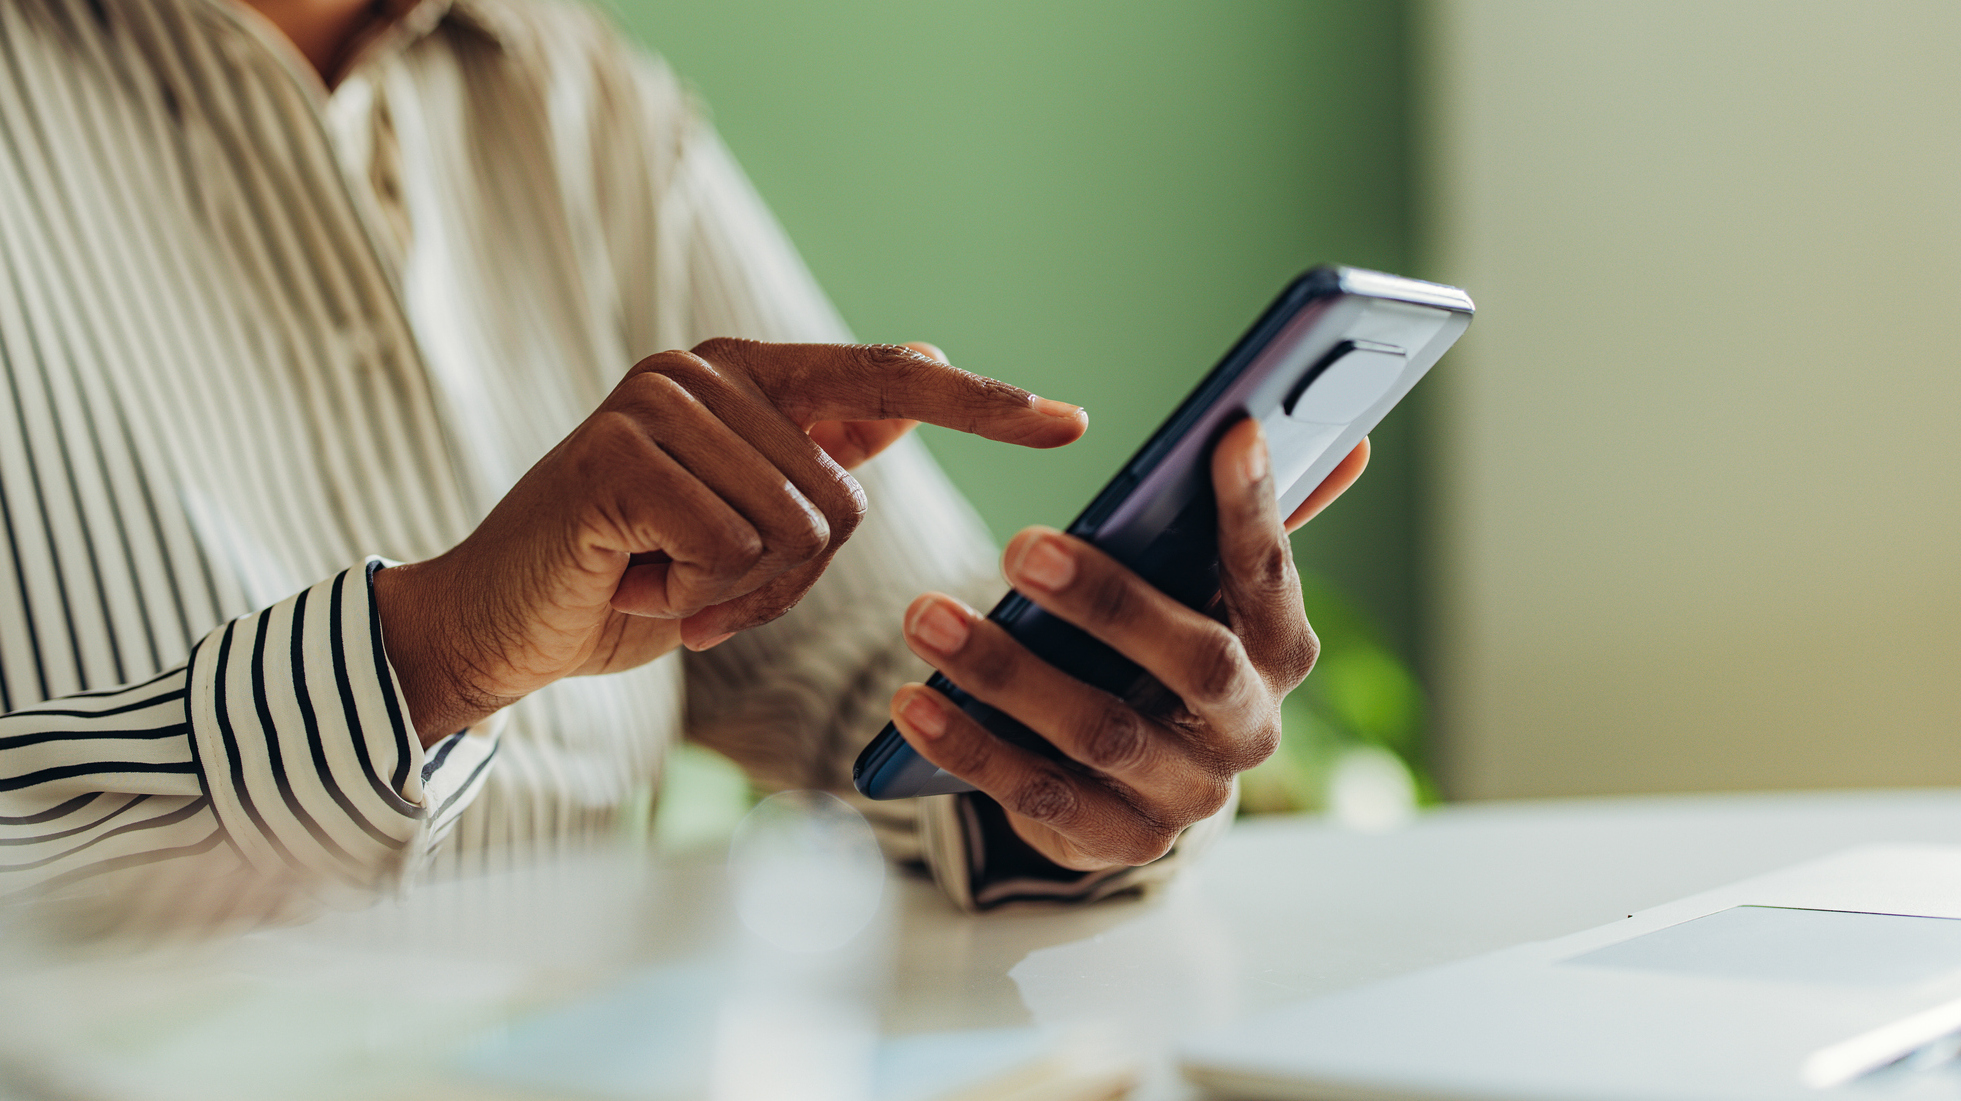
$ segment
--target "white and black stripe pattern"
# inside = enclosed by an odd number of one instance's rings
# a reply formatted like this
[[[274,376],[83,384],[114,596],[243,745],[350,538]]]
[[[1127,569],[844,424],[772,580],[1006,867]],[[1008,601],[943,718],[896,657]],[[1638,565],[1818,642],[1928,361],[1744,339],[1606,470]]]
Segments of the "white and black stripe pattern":
[[[229,837],[250,865],[276,874],[291,871],[308,880],[340,881],[353,888],[370,888],[402,866],[429,818],[456,815],[464,794],[479,784],[495,750],[492,738],[453,736],[424,760],[384,653],[369,580],[380,563],[372,560],[261,612],[233,621],[204,639],[190,665],[188,712],[209,798]],[[439,800],[427,799],[424,785],[439,773],[448,792]]]
[[[310,592],[212,632],[226,617],[275,599],[372,546],[413,552],[438,547],[468,520],[426,386],[418,385],[408,323],[339,180],[312,102],[280,58],[255,43],[230,5],[0,3],[0,574],[0,850],[0,890],[59,885],[169,857],[229,852],[252,867],[364,885],[390,877],[427,827],[419,752],[367,713],[394,702],[368,604],[366,572],[355,570],[351,610],[329,609],[347,590]],[[308,697],[322,690],[292,672],[331,635],[346,660],[306,741]],[[355,804],[339,761],[359,748],[386,763],[380,811]],[[359,358],[346,355],[349,332],[366,333]],[[132,690],[89,690],[151,676]]]
[[[224,838],[205,794],[186,715],[187,686],[185,670],[181,668],[125,689],[79,694],[0,716],[0,870],[7,882],[49,884],[110,870],[163,853],[207,852]]]
[[[407,726],[403,702],[380,650],[369,579],[379,560],[343,573],[268,609],[227,623],[200,640],[188,665],[131,688],[74,695],[0,716],[0,796],[10,813],[0,817],[0,841],[11,886],[55,885],[165,857],[203,853],[225,843],[248,868],[284,882],[373,890],[414,857],[417,838],[447,829],[495,755],[495,739],[484,732],[457,734],[424,759]]]
[[[922,672],[897,635],[900,610],[922,588],[978,593],[996,582],[985,533],[920,447],[908,441],[862,471],[873,514],[797,612],[702,655],[671,656],[628,674],[560,682],[425,754],[406,724],[370,600],[371,555],[418,561],[456,544],[514,480],[600,401],[624,369],[646,354],[728,334],[768,340],[844,340],[844,327],[682,87],[581,5],[537,0],[412,0],[331,93],[277,32],[237,0],[0,0],[0,872],[0,890],[89,880],[165,858],[200,854],[215,867],[362,889],[429,861],[452,872],[492,867],[499,853],[611,837],[658,782],[663,750],[685,727],[775,783],[838,787],[897,681]],[[925,845],[929,859],[960,859],[959,846]]]

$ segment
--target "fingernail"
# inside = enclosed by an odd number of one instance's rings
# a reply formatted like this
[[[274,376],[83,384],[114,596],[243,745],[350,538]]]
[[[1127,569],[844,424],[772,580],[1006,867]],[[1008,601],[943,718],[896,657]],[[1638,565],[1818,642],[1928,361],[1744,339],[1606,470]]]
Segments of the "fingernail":
[[[1029,404],[1039,412],[1045,415],[1061,419],[1074,419],[1084,412],[1082,407],[1051,399],[1030,395]]]
[[[1061,590],[1073,580],[1076,570],[1074,558],[1055,536],[1043,535],[1032,539],[1013,569],[1020,579],[1052,592]]]
[[[697,644],[692,648],[697,652],[709,650],[732,637],[735,632],[728,632]]]
[[[925,738],[937,738],[944,734],[946,727],[946,717],[937,703],[930,699],[924,690],[915,690],[901,707],[901,715],[914,730]]]
[[[1268,475],[1270,464],[1269,447],[1263,427],[1255,423],[1255,442],[1247,450],[1243,460],[1243,475],[1248,486],[1259,484]]]
[[[958,652],[968,639],[969,629],[962,617],[942,603],[936,602],[927,605],[916,617],[910,633],[928,648],[938,653],[950,655]]]

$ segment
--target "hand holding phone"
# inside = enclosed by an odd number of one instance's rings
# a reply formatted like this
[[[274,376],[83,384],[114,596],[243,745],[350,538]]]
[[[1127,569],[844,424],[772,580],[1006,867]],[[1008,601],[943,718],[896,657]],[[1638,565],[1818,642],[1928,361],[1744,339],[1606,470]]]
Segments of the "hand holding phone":
[[[1161,856],[1185,826],[1214,814],[1230,795],[1232,777],[1264,760],[1279,745],[1279,701],[1308,674],[1319,648],[1301,605],[1300,586],[1274,493],[1268,447],[1257,421],[1243,420],[1219,442],[1210,471],[1219,506],[1221,619],[1176,602],[1088,542],[1052,529],[1029,529],[1015,536],[1004,555],[1004,569],[1015,588],[1037,606],[1112,646],[1141,667],[1160,688],[1122,698],[1087,684],[1037,657],[999,625],[939,593],[922,597],[907,611],[907,640],[915,651],[975,697],[1037,731],[1064,756],[1062,761],[998,738],[933,688],[907,684],[893,699],[893,714],[908,742],[927,760],[996,798],[1023,839],[1057,864],[1086,871],[1119,864],[1141,864]],[[1324,482],[1323,501],[1332,499],[1361,473],[1359,460]]]
[[[1053,861],[1080,869],[1145,862],[1163,853],[1184,827],[1218,810],[1234,777],[1277,746],[1279,701],[1308,672],[1317,646],[1303,613],[1283,516],[1305,517],[1352,482],[1367,454],[1352,450],[1468,325],[1472,304],[1460,290],[1351,269],[1322,268],[1295,281],[1068,530],[1029,529],[1010,542],[1003,567],[1015,590],[985,618],[950,598],[931,593],[912,604],[905,621],[907,643],[940,671],[929,684],[904,686],[893,698],[893,724],[861,754],[854,776],[861,790],[875,797],[980,789],[1001,802],[1019,835]]]

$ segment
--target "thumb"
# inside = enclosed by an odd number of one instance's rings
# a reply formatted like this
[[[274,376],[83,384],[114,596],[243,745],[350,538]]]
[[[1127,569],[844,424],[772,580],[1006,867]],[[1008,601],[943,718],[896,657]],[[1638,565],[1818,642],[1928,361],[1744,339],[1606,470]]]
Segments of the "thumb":
[[[1367,465],[1370,455],[1370,442],[1365,436],[1342,461],[1284,522],[1285,529],[1291,533],[1304,525],[1355,483]]]

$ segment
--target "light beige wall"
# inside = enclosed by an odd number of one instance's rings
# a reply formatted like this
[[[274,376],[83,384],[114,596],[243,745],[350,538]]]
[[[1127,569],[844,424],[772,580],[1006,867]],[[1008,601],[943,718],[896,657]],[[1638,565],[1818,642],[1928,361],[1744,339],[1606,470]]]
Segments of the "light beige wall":
[[[1481,311],[1469,338],[1436,375],[1445,412],[1437,454],[1440,762],[1448,790],[1465,797],[1660,790],[1961,782],[1961,61],[1961,3],[1599,3],[1463,0],[1433,5],[1426,29],[1434,269],[1473,291]]]

